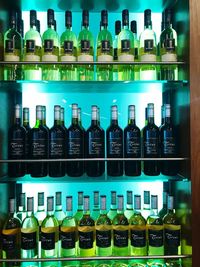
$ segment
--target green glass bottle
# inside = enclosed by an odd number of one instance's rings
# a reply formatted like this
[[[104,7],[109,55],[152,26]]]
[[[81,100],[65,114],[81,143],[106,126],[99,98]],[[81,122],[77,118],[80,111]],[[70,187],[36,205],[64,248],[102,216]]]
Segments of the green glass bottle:
[[[143,206],[142,215],[146,220],[150,214],[150,206],[151,208],[150,203],[150,191],[144,191],[143,194],[144,194],[143,197]]]
[[[148,246],[148,255],[150,256],[154,256],[158,255],[160,256],[164,255],[164,231],[163,220],[159,217],[158,212],[158,196],[156,195],[151,195],[151,213],[149,217],[147,219],[147,226]],[[150,267],[157,266],[161,267],[163,266],[164,267],[164,260],[162,259],[149,259],[147,262],[147,266]]]
[[[139,49],[139,40],[137,36],[137,23],[134,19],[132,22],[131,20],[131,27],[130,27],[134,37],[134,61],[137,62],[139,61],[139,55],[138,57]],[[134,80],[140,80],[140,69],[138,65],[135,65],[134,68]]]
[[[96,222],[96,227],[95,225],[96,231],[96,255],[99,256],[111,256],[112,254],[112,248],[111,244],[112,234],[112,224],[110,219],[108,218],[106,208],[106,197],[107,196],[103,195],[99,198],[101,198],[101,203],[100,214]],[[108,263],[109,265],[109,262],[104,262],[104,264]]]
[[[42,38],[42,62],[52,62],[52,64],[43,65],[42,72],[42,79],[45,80],[59,80],[60,78],[58,65],[54,65],[53,62],[57,62],[59,59],[59,38],[58,34],[55,30],[54,15],[54,10],[50,9],[48,9],[47,14],[47,19],[48,29],[43,33]]]
[[[66,11],[65,14],[65,23],[66,29],[62,34],[60,38],[60,61],[63,62],[75,62],[77,59],[77,39],[75,34],[72,30],[72,12],[70,11]],[[77,79],[77,67],[72,64],[68,65],[61,65],[61,80],[67,80],[76,81]]]
[[[38,251],[39,231],[39,224],[37,219],[34,215],[34,205],[33,201],[34,201],[33,197],[28,197],[27,200],[27,215],[25,219],[23,220],[21,230],[21,258],[27,259],[30,258],[38,258]],[[22,266],[36,266],[39,264],[36,262],[26,262],[22,263]]]
[[[25,219],[26,215],[26,193],[20,193],[19,197],[19,201],[18,212],[17,211],[16,216],[21,222]]]
[[[30,28],[28,32],[26,32],[25,37],[24,54],[23,61],[36,62],[40,62],[41,60],[41,52],[42,42],[40,34],[37,30],[36,25],[37,27],[37,15],[35,10],[31,10],[30,13]],[[37,64],[32,64],[28,65],[24,65],[24,79],[27,80],[41,80],[42,78],[42,72],[41,68],[42,67]]]
[[[7,62],[11,61],[16,62],[18,62],[22,60],[22,46],[23,46],[22,42],[22,38],[20,34],[17,30],[17,15],[15,11],[11,11],[9,15],[9,29],[5,32],[4,37],[4,61]],[[5,65],[4,68],[4,80],[20,80],[22,79],[21,70],[21,66],[13,65]]]
[[[113,60],[113,45],[112,36],[110,32],[108,30],[108,15],[107,10],[102,10],[101,13],[101,29],[97,37],[97,53],[96,57],[98,62],[112,62]],[[108,81],[112,80],[112,65],[106,65],[102,64],[104,65],[97,65],[97,80],[100,81]]]
[[[96,221],[99,216],[100,212],[99,199],[99,191],[94,191],[93,194],[93,209],[91,215],[92,218]]]
[[[129,11],[126,9],[122,11],[122,29],[118,36],[118,61],[123,62],[133,62],[134,60],[134,38],[133,34],[129,29]],[[129,65],[119,65],[119,72],[118,79],[121,80],[133,80],[134,78],[134,70],[133,66]]]
[[[128,220],[129,220],[134,213],[133,206],[133,198],[132,193],[133,195],[132,191],[128,191],[126,192],[127,194],[127,198],[126,211],[125,209],[124,214]]]
[[[56,202],[54,215],[57,219],[59,223],[60,226],[62,222],[65,217],[65,214],[62,208],[62,192],[56,192]]]
[[[74,216],[78,224],[78,222],[79,222],[83,215],[83,193],[84,192],[80,191],[78,193],[78,208]]]
[[[159,212],[159,216],[163,219],[165,215],[166,215],[168,211],[167,206],[168,193],[163,191],[163,207]]]
[[[30,117],[29,114],[29,108],[25,107],[24,109],[23,107],[23,126],[26,130],[25,143],[25,158],[28,159],[30,158],[29,151],[30,153],[30,139],[29,141],[30,137],[30,130],[31,130],[29,118]],[[26,174],[29,174],[30,172],[30,164],[28,163],[24,164],[26,165]]]
[[[83,81],[90,81],[94,80],[94,70],[93,65],[88,64],[93,61],[94,51],[94,41],[92,33],[89,30],[89,13],[87,10],[83,10],[82,17],[82,29],[78,37],[78,58],[77,58],[79,62],[87,62],[89,63],[85,65],[80,65],[78,69],[78,80]]]
[[[111,191],[111,204],[110,209],[107,214],[108,217],[112,222],[114,218],[117,214],[116,198],[116,191]]]
[[[131,217],[129,221],[130,227],[130,243],[131,241],[130,248],[130,252],[131,256],[146,256],[147,254],[147,250],[146,231],[146,221],[142,215],[141,214],[141,196],[139,195],[134,195],[134,213]],[[131,260],[131,266],[138,267],[146,267],[146,261],[141,259],[139,260]]]
[[[121,22],[122,21],[118,20],[116,21],[115,22],[115,36],[113,42],[113,59],[116,63],[118,60],[118,36],[121,31]],[[118,79],[118,67],[120,66],[116,65],[113,65],[113,81],[117,81]]]

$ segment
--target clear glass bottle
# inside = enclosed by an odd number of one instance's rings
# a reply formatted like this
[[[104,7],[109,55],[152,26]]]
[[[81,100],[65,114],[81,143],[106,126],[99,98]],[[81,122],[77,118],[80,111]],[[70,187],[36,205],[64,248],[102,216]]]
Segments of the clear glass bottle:
[[[30,131],[31,129],[29,121],[29,108],[25,108],[27,107],[23,108],[23,126],[26,130],[25,143],[25,157],[26,159],[30,159]],[[30,174],[30,163],[25,163],[26,169],[26,174]]]
[[[99,197],[99,191],[94,191],[93,194],[93,208],[91,214],[92,219],[96,222],[96,221],[99,216],[100,212]]]
[[[134,37],[134,61],[137,62],[139,61],[139,40],[137,34],[137,21],[133,20],[132,22],[131,20],[131,25],[130,27]],[[134,68],[134,80],[140,80],[140,69],[138,65],[135,65]]]
[[[76,212],[74,216],[77,222],[78,223],[82,217],[83,215],[83,193],[84,192],[80,191],[78,193],[78,207]]]
[[[77,39],[75,34],[72,30],[72,12],[67,10],[65,13],[65,25],[66,29],[62,34],[60,38],[60,61],[63,62],[75,62],[77,59]],[[68,64],[70,65],[62,65],[61,68],[61,80],[77,81],[77,67],[72,64]]]
[[[133,193],[134,192],[130,191],[125,192],[127,193],[127,197],[126,210],[125,209],[124,214],[129,221],[131,217],[134,213],[133,204]]]
[[[92,33],[89,30],[89,14],[88,10],[83,10],[82,15],[82,29],[79,34],[78,39],[78,58],[77,58],[79,62],[87,62],[89,63],[85,65],[80,65],[78,69],[78,80],[83,81],[90,81],[94,80],[94,70],[93,65],[88,64],[93,61],[94,53],[94,41]]]
[[[108,217],[112,222],[114,218],[117,214],[117,202],[116,191],[111,191],[111,204],[110,209],[107,214]]]
[[[57,219],[59,223],[59,225],[61,225],[62,221],[65,217],[65,214],[62,207],[62,192],[56,192],[56,202],[54,215]]]
[[[78,223],[78,253],[80,257],[90,257],[95,256],[95,221],[91,218],[90,213],[90,209],[89,196],[84,196],[84,208],[83,215],[79,222]]]
[[[47,14],[47,19],[48,29],[43,33],[42,38],[42,62],[57,62],[59,59],[59,38],[58,34],[55,30],[54,17],[54,10],[50,9],[48,9]],[[42,70],[42,79],[45,80],[51,80],[55,81],[60,79],[59,70],[59,69],[58,65],[54,65],[53,63],[51,64],[43,65]]]
[[[146,220],[150,214],[150,206],[151,208],[150,203],[150,191],[144,191],[143,194],[143,206],[142,215]]]
[[[148,65],[143,65],[140,69],[140,80],[156,80],[157,78],[157,74],[156,67],[157,66],[148,64],[148,62],[156,62],[157,58],[157,50],[156,35],[154,31],[152,30],[151,11],[150,9],[146,9],[144,12],[144,30],[141,34],[139,40],[140,44],[139,51],[139,60],[142,62],[147,62]]]
[[[118,20],[116,21],[115,22],[115,36],[113,42],[113,59],[116,63],[118,60],[118,36],[121,31],[121,22],[122,21]],[[119,66],[117,65],[113,65],[113,81],[117,81],[118,80],[118,76]]]
[[[30,28],[28,32],[26,32],[25,37],[23,61],[36,62],[40,62],[41,60],[41,56],[42,50],[41,52],[42,46],[42,42],[40,34],[37,30],[36,26],[37,24],[37,15],[35,10],[31,10],[30,13]],[[24,79],[27,80],[41,80],[42,78],[42,73],[41,66],[38,66],[40,65],[33,63],[35,64],[24,65]]]
[[[17,211],[16,216],[21,222],[25,219],[26,215],[26,193],[20,193],[19,198],[18,213]]]
[[[113,60],[113,45],[112,36],[110,32],[108,30],[108,14],[107,10],[102,10],[101,13],[101,29],[97,37],[97,53],[96,58],[98,62],[112,62]],[[113,76],[112,71],[112,65],[106,65],[102,64],[104,65],[97,65],[97,80],[100,81],[111,81]]]

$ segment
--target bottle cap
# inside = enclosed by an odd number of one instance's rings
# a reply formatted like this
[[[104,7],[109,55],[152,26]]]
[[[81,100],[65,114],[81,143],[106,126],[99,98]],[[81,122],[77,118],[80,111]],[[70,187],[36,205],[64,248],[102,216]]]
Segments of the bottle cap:
[[[167,205],[169,210],[173,210],[174,208],[174,197],[172,196],[168,196],[168,205]]]
[[[124,208],[124,199],[123,195],[119,195],[117,196],[118,198],[118,210],[123,210]]]
[[[129,105],[128,108],[129,119],[133,119],[134,121],[135,117],[135,105]]]
[[[60,206],[62,203],[62,192],[56,192],[56,206]]]
[[[150,203],[150,191],[144,191],[144,204],[145,204],[149,205]]]
[[[83,10],[82,15],[82,24],[83,26],[88,27],[89,25],[89,14],[88,10]]]
[[[14,213],[15,211],[15,199],[14,198],[10,198],[9,201],[9,213]]]
[[[102,10],[101,13],[101,25],[104,26],[108,26],[108,14],[107,10]]]
[[[141,196],[139,195],[134,195],[134,209],[137,210],[141,210]]]
[[[151,209],[153,210],[154,209],[158,209],[158,196],[156,195],[151,195]]]
[[[24,208],[25,208],[25,204],[26,194],[24,193],[20,193],[19,200],[19,206],[20,206]]]
[[[47,20],[48,26],[54,25],[54,10],[50,9],[48,9],[47,14]]]
[[[122,21],[118,20],[116,21],[115,22],[115,35],[118,35],[121,31],[121,22]]]
[[[170,24],[172,24],[172,20],[173,12],[171,8],[169,8],[165,9],[165,10],[164,14],[165,12],[164,18],[165,16],[165,24],[166,26]]]
[[[94,205],[99,205],[99,191],[94,191]]]
[[[83,205],[83,193],[84,192],[80,191],[78,193],[78,205],[81,206]]]
[[[39,192],[38,195],[38,206],[44,206],[44,192]]]
[[[152,25],[151,16],[151,10],[150,9],[146,9],[144,12],[144,25],[147,27]]]
[[[52,195],[51,197],[47,197],[47,211],[53,211],[54,209],[54,198]]]
[[[89,196],[84,196],[84,211],[89,211],[90,209],[90,207],[89,198],[90,200]]]
[[[30,26],[36,26],[37,24],[37,15],[35,10],[30,10]]]
[[[33,212],[34,210],[34,198],[32,197],[27,197],[27,211],[29,212]]]
[[[116,191],[111,191],[111,203],[112,205],[116,205]]]
[[[124,9],[122,12],[122,25],[125,26],[129,26],[129,13],[128,9]]]
[[[106,210],[106,195],[102,195],[100,196],[101,200],[101,205],[100,209],[102,210]]]
[[[67,196],[66,199],[66,211],[67,211],[71,212],[72,210],[72,196]]]
[[[65,26],[68,27],[72,27],[72,12],[68,10],[65,12]]]
[[[11,12],[10,10],[9,17],[9,23],[12,28],[13,24],[15,27],[17,24],[17,15],[16,11],[12,10]]]
[[[127,191],[127,204],[132,205],[133,203],[132,191]]]

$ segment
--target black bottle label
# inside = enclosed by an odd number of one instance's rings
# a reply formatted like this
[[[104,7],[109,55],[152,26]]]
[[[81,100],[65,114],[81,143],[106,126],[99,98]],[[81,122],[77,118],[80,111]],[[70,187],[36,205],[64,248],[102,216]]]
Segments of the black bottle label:
[[[144,230],[131,230],[131,246],[138,247],[145,247],[146,245],[146,231]]]
[[[101,47],[102,53],[109,53],[110,51],[110,41],[106,40],[103,40],[101,43]]]
[[[77,233],[73,232],[61,232],[60,235],[61,243],[61,247],[65,249],[71,249],[75,248],[75,234]]]
[[[149,246],[155,247],[159,247],[163,246],[163,230],[150,230],[149,228],[148,232],[149,242]]]
[[[175,230],[165,229],[164,234],[165,232],[165,240],[166,244],[170,247],[176,247],[180,246],[180,230]]]
[[[64,41],[64,52],[65,54],[69,54],[73,53],[73,41]]]
[[[35,140],[33,140],[32,145],[32,154],[34,157],[41,156],[45,156],[46,154],[46,149],[47,151],[46,144],[46,140],[42,138],[39,139],[39,138]]]
[[[26,53],[35,53],[35,40],[27,40],[26,43]]]
[[[50,250],[55,249],[55,233],[45,233],[41,232],[41,248],[45,250]]]
[[[72,138],[69,138],[68,145],[68,154],[71,155],[81,155],[83,151],[83,149],[82,142],[80,137],[74,138],[70,137]]]
[[[163,141],[163,152],[164,154],[175,155],[176,153],[176,146],[175,142],[174,137],[165,137],[165,139]]]
[[[96,234],[96,245],[101,248],[106,248],[111,246],[111,232],[110,230],[106,231],[98,231],[97,229]]]
[[[93,231],[89,232],[83,232],[79,231],[79,247],[83,249],[89,249],[93,248],[93,244],[94,240]]]
[[[62,157],[64,154],[65,147],[64,146],[65,142],[64,144],[64,139],[62,138],[54,138],[54,139],[50,141],[50,156],[55,157]]]
[[[103,150],[103,143],[101,138],[90,138],[89,143],[89,155],[102,155],[104,153]]]
[[[128,230],[121,231],[119,230],[115,230],[113,231],[114,237],[114,246],[119,247],[127,247],[128,245]]]
[[[122,40],[121,43],[121,52],[129,52],[130,50],[130,40],[128,39],[124,40]]]
[[[81,40],[81,52],[84,53],[88,53],[90,50],[90,41],[88,40]]]
[[[144,149],[145,147],[145,154],[148,155],[158,155],[159,151],[159,141],[157,137],[150,137],[146,139],[145,145]]]
[[[171,38],[167,39],[165,41],[165,47],[167,51],[169,51],[174,52],[175,50],[175,39]]]
[[[14,51],[14,44],[13,40],[6,40],[5,45],[5,52],[8,53],[13,53]]]
[[[37,248],[36,247],[36,238],[37,232],[29,233],[23,233],[22,231],[21,236],[21,248],[25,250],[29,250]]]
[[[127,154],[138,155],[140,155],[141,151],[140,144],[140,138],[136,137],[131,137],[131,135],[129,134],[127,134],[126,146],[126,150]]]
[[[21,138],[14,138],[16,139],[12,139],[10,142],[10,156],[17,157],[23,157],[24,154],[25,144],[24,140]]]
[[[46,39],[48,40],[44,40],[44,52],[53,52],[54,42],[52,39]]]
[[[119,156],[123,154],[122,139],[120,138],[112,138],[114,137],[110,138],[109,147],[109,153],[112,155],[119,155]]]
[[[14,250],[16,247],[16,242],[17,236],[15,235],[6,235],[2,234],[2,249],[5,251]]]
[[[145,40],[144,41],[144,52],[151,52],[153,50],[154,40],[152,39],[147,39]]]
[[[114,48],[114,58],[113,58],[115,61],[118,60],[118,49],[116,48]]]

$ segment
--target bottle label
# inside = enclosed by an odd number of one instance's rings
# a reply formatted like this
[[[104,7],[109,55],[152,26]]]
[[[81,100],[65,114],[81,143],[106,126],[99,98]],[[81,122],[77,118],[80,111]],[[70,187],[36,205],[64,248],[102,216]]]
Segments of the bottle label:
[[[73,41],[64,41],[64,44],[63,49],[65,54],[72,54],[73,52]]]
[[[141,62],[155,62],[156,60],[156,55],[152,54],[145,54],[141,56]]]
[[[180,230],[176,230],[166,229],[164,230],[165,240],[166,244],[170,247],[176,247],[180,246]]]
[[[123,154],[123,152],[122,139],[120,138],[112,138],[114,137],[110,138],[109,143],[109,154],[114,155],[119,155],[119,156]]]
[[[74,232],[61,232],[60,236],[61,242],[61,247],[64,249],[71,249],[75,248],[75,241],[76,233]]]
[[[154,51],[153,50],[154,44],[154,40],[152,39],[147,39],[145,40],[144,41],[144,52],[146,53]]]
[[[131,246],[138,247],[145,247],[146,245],[146,231],[144,230],[131,230]]]
[[[103,61],[108,62],[112,62],[113,61],[113,57],[110,55],[99,55],[98,58],[98,62],[105,62]]]
[[[5,43],[5,52],[8,53],[14,53],[14,44],[13,40],[6,40]]]
[[[35,53],[35,40],[27,40],[26,43],[26,53]]]
[[[52,140],[50,140],[50,156],[55,157],[53,156],[57,156],[61,157],[64,156],[65,146],[65,140],[62,138],[55,138]]]
[[[90,51],[90,41],[88,40],[81,40],[81,53],[89,53]]]
[[[42,61],[47,62],[55,61],[56,63],[58,60],[58,56],[56,55],[50,54],[46,54],[48,55],[43,55],[42,57]]]
[[[89,154],[92,155],[102,155],[104,154],[103,147],[103,140],[100,138],[90,138],[89,141]]]
[[[24,61],[36,62],[40,61],[40,56],[36,55],[27,55],[24,57]]]
[[[23,233],[22,231],[21,236],[21,248],[25,250],[29,250],[37,248],[36,247],[36,238],[37,232],[27,233]]]
[[[149,245],[150,246],[155,247],[159,247],[163,246],[163,230],[153,230],[149,229],[148,231]]]
[[[119,247],[127,247],[128,245],[128,230],[121,231],[119,230],[115,230],[113,231],[114,237],[114,246]]]
[[[163,153],[166,154],[171,155],[175,155],[176,153],[176,146],[175,142],[174,137],[165,137],[165,139],[163,141]]]
[[[50,250],[55,249],[55,235],[54,231],[53,233],[47,233],[41,232],[41,248],[44,250]]]
[[[101,231],[97,230],[96,233],[96,245],[101,248],[106,248],[111,246],[111,233],[110,229],[109,231]]]
[[[148,155],[156,155],[156,157],[159,153],[159,141],[157,137],[150,137],[144,142],[145,154]]]
[[[71,155],[81,155],[83,152],[82,139],[78,137],[76,138],[71,138],[73,137],[69,138],[68,143],[68,154]]]
[[[6,235],[2,234],[2,249],[5,251],[14,250],[16,248],[16,244],[17,236],[15,235]]]
[[[126,150],[127,154],[138,155],[140,156],[141,152],[140,142],[140,138],[138,137],[131,137],[131,135],[132,134],[128,133],[126,143]]]
[[[82,54],[84,55],[79,55],[78,57],[78,61],[81,62],[93,62],[93,56],[88,54],[86,55]]]
[[[126,53],[130,51],[130,40],[128,39],[124,39],[126,40],[121,40],[121,53]]]
[[[161,57],[161,61],[164,62],[176,62],[177,60],[177,55],[174,53],[165,53],[167,54],[163,54]]]
[[[165,40],[165,49],[169,52],[175,52],[175,39],[171,38],[169,38]]]
[[[47,53],[52,53],[54,48],[54,41],[51,39],[48,39],[44,40],[44,52]]]
[[[83,232],[79,231],[79,247],[83,249],[89,249],[93,248],[94,237],[93,234],[94,234],[93,231],[89,232]]]
[[[110,45],[110,41],[106,40],[102,40],[101,43],[101,49],[102,53],[109,53],[111,48]]]
[[[25,144],[23,139],[21,138],[17,138],[19,139],[12,139],[10,142],[10,156],[17,157],[22,157],[24,156],[24,152]]]
[[[62,56],[61,57],[61,62],[75,62],[76,61],[76,57],[72,55],[64,55]]]
[[[126,54],[121,54],[120,56],[119,54],[118,60],[122,62],[133,62],[134,60],[134,55]]]
[[[44,156],[44,157],[46,156],[47,146],[46,140],[42,138],[40,139],[39,137],[37,140],[33,140],[32,145],[32,156],[35,157],[40,156]]]

